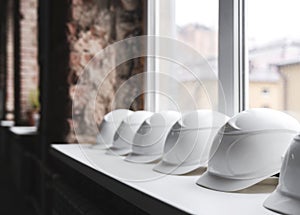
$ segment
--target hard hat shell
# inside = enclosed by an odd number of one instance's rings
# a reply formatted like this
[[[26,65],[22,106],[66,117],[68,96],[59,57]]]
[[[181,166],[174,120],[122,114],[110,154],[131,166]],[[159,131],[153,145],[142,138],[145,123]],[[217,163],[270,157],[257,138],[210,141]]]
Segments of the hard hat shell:
[[[112,145],[114,136],[117,130],[124,118],[128,117],[129,115],[133,113],[133,111],[125,109],[118,109],[110,112],[105,115],[101,124],[99,128],[100,130],[99,134],[97,135],[96,144],[97,145],[106,145],[104,146],[109,147]]]
[[[172,126],[181,118],[181,113],[174,111],[162,111],[154,114],[144,122],[137,132],[133,140],[132,151],[124,160],[137,163],[147,163],[155,161],[162,157],[163,150],[165,141],[168,134]]]
[[[239,113],[234,116],[230,119],[226,125],[224,132],[229,133],[240,133],[242,132],[247,133],[255,131],[272,130],[288,130],[292,127],[293,128],[298,126],[299,124],[297,120],[289,115],[283,112],[267,108],[254,108]]]
[[[202,166],[206,165],[208,159],[209,151],[214,136],[218,130],[228,119],[228,117],[221,113],[209,110],[198,110],[184,113],[182,119],[174,125],[168,135],[164,149],[164,154],[161,161],[154,167],[154,170],[166,174],[184,174],[194,170]]]
[[[131,147],[134,136],[144,121],[152,115],[154,113],[147,111],[136,111],[124,119],[121,123],[114,136],[113,144],[112,145],[107,152],[108,154],[121,155],[125,155],[131,152]]]
[[[300,133],[294,139],[290,147],[285,156],[284,161],[282,165],[280,173],[279,184],[274,192],[268,197],[264,203],[264,207],[277,212],[285,214],[300,214],[300,154]]]
[[[281,165],[281,157],[286,151],[291,141],[295,135],[300,129],[300,124],[292,117],[282,112],[263,108],[252,109],[239,113],[229,120],[220,130],[214,139],[210,152],[210,158],[207,171],[198,179],[197,184],[204,187],[216,190],[229,192],[243,189],[253,185],[273,175],[278,173]]]

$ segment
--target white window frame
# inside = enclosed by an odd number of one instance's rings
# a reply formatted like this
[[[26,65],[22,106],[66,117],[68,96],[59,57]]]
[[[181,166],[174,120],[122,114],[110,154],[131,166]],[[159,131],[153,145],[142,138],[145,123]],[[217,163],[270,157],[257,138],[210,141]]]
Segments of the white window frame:
[[[231,116],[247,108],[248,106],[247,96],[248,82],[248,69],[245,39],[245,17],[244,0],[219,0],[219,75],[219,79],[223,87],[226,104],[222,101],[219,102],[220,110],[230,116]]]
[[[219,80],[222,86],[219,90],[219,95],[225,94],[225,102],[221,95],[219,98],[219,110],[227,115],[231,116],[247,108],[248,103],[246,94],[248,87],[248,68],[246,51],[245,36],[245,24],[244,19],[245,15],[244,4],[244,0],[219,0],[219,51],[218,62]],[[171,19],[170,23],[163,23],[163,29],[159,29],[159,25],[156,24],[160,21],[159,17],[161,12],[166,13],[167,9],[175,8],[167,3],[172,4],[173,0],[148,0],[148,17],[147,21],[148,27],[148,35],[160,35],[159,31],[171,32],[173,29],[165,29],[170,27],[175,23]],[[158,85],[158,80],[154,73],[149,73],[146,78],[146,86],[148,92],[156,92]],[[153,111],[158,110],[158,100],[156,94],[148,94],[145,101],[146,109]],[[156,71],[155,58],[148,58],[147,63],[147,71]],[[151,47],[155,49],[155,44],[148,44],[148,47]],[[154,53],[152,49],[150,53]]]
[[[149,71],[145,77],[146,91],[148,92],[145,96],[145,108],[146,110],[156,112],[158,104],[157,103],[157,96],[153,93],[151,92],[156,92],[157,86],[157,78],[154,72],[155,70],[155,59],[148,57],[147,60],[146,68],[146,72]],[[155,8],[157,3],[156,0],[147,0],[147,35],[156,35],[157,30],[156,27],[156,12]],[[155,46],[154,41],[148,39],[147,44],[148,55],[151,55],[151,53],[155,53]]]

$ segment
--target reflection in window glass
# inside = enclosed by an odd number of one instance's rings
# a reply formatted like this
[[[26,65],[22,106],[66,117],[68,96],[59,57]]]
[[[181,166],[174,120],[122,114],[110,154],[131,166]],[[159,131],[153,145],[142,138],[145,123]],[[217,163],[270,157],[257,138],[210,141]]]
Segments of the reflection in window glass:
[[[300,100],[297,94],[300,90],[299,79],[300,81],[300,31],[299,24],[300,16],[299,12],[300,4],[300,0],[248,0],[246,3],[246,23],[247,39],[249,51],[248,55],[249,59],[249,104],[250,108],[263,107],[268,107],[285,111],[293,115],[300,120],[300,115],[296,112],[300,113]]]
[[[188,57],[184,56],[181,58],[185,58],[182,66],[170,61],[159,59],[159,72],[168,74],[175,78],[177,83],[169,79],[164,80],[160,77],[159,84],[159,88],[160,92],[165,92],[158,95],[159,110],[170,109],[180,109],[181,111],[204,108],[215,108],[216,102],[212,102],[212,99],[217,100],[218,93],[217,82],[218,42],[218,0],[166,0],[160,1],[160,13],[157,24],[159,25],[158,35],[170,37],[185,43],[189,47],[195,49],[198,53],[202,61],[198,59],[187,59]],[[182,53],[174,51],[174,55],[182,55]],[[185,66],[192,68],[193,72],[183,67]],[[209,73],[205,68],[209,64]],[[163,94],[168,95],[168,97],[164,96]]]

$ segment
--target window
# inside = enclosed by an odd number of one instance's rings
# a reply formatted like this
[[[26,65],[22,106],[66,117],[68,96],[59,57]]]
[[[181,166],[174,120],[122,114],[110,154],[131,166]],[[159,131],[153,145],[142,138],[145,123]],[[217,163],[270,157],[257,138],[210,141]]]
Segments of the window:
[[[244,109],[259,107],[267,107],[287,112],[300,120],[297,113],[300,113],[300,100],[294,92],[299,92],[297,80],[300,80],[300,28],[297,28],[300,16],[297,10],[300,6],[300,2],[296,0],[267,0],[263,1],[255,0],[227,0],[221,1],[172,0],[168,1],[155,1],[155,30],[152,34],[175,38],[186,43],[199,51],[208,62],[218,78],[219,83],[215,90],[218,97],[218,109],[230,116]],[[157,81],[156,89],[164,89],[170,95],[174,94],[174,101],[181,104],[184,110],[190,108],[185,106],[185,102],[177,87],[170,82]],[[189,78],[186,72],[182,72],[184,80],[181,80],[195,99],[202,100],[199,88],[193,88],[191,84],[193,80]],[[175,109],[163,96],[157,94],[156,98],[158,109]],[[177,73],[167,67],[156,71],[167,71],[177,77]],[[199,108],[212,107],[200,102],[195,107]],[[200,15],[193,13],[198,9]]]
[[[297,0],[266,0],[262,1],[256,0],[246,0],[246,27],[248,48],[249,68],[249,108],[262,107],[270,107],[278,110],[285,111],[294,116],[300,120],[299,114],[300,106],[300,100],[296,92],[300,92],[299,84],[300,76],[300,30],[298,26],[300,15],[298,11],[300,7],[300,2]]]
[[[245,107],[244,97],[246,84],[243,71],[245,71],[244,58],[243,15],[243,0],[213,0],[209,1],[201,0],[174,0],[156,1],[148,1],[149,16],[148,27],[148,34],[172,38],[183,42],[194,49],[198,51],[199,55],[198,59],[202,57],[212,70],[208,73],[214,76],[213,80],[208,80],[200,65],[195,63],[195,59],[190,59],[189,66],[198,69],[196,76],[200,78],[200,83],[195,79],[191,73],[177,64],[164,59],[156,59],[150,64],[154,67],[150,68],[159,74],[154,78],[148,76],[147,83],[151,90],[155,89],[155,97],[147,97],[148,109],[154,110],[175,109],[185,110],[207,108],[218,110],[229,115],[233,115]],[[159,49],[164,48],[164,44],[156,44],[154,48]],[[182,54],[174,51],[173,55]]]
[[[155,12],[155,31],[149,32],[161,37],[166,37],[174,39],[172,42],[175,50],[178,42],[187,44],[180,49],[188,49],[186,50],[177,50],[170,54],[178,56],[185,62],[176,62],[166,59],[155,59],[155,71],[157,71],[156,79],[158,84],[156,86],[156,110],[161,110],[170,109],[183,111],[198,108],[214,108],[216,102],[211,101],[212,99],[217,100],[218,96],[218,22],[219,15],[218,12],[218,0],[205,1],[205,0],[168,0],[164,1],[155,1]],[[181,54],[189,49],[195,49],[198,53],[198,59],[202,58],[203,60],[192,59],[193,56],[180,57]],[[155,47],[158,49],[165,49],[165,43]],[[210,71],[203,72],[206,66],[210,66]],[[177,63],[184,63],[183,67]],[[191,72],[188,68],[192,68]]]

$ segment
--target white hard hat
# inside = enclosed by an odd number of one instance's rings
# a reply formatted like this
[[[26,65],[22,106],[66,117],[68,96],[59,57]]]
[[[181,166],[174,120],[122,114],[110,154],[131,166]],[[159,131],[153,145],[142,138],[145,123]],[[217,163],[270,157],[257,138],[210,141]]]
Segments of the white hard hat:
[[[121,155],[125,155],[131,152],[131,150],[133,139],[137,131],[145,120],[150,117],[153,113],[148,111],[137,111],[135,112],[134,112],[123,120],[120,125],[115,134],[113,143],[111,147],[109,149],[108,154]]]
[[[285,156],[284,161],[282,165],[280,174],[279,183],[276,190],[268,197],[264,203],[264,206],[269,209],[280,213],[289,214],[300,214],[300,133],[294,139],[290,147]]]
[[[118,109],[110,112],[105,115],[99,129],[100,129],[100,133],[97,136],[96,141],[96,145],[94,146],[100,145],[104,145],[108,147],[110,147],[112,145],[114,136],[117,130],[124,118],[125,118],[134,112],[126,109]]]
[[[181,118],[181,113],[174,111],[162,111],[154,114],[144,122],[137,132],[133,140],[132,151],[124,160],[137,163],[147,163],[152,162],[158,159],[162,156],[164,145],[166,138],[172,126]]]
[[[183,114],[182,119],[174,125],[168,135],[164,149],[164,154],[161,161],[154,167],[154,170],[166,174],[184,174],[194,170],[206,164],[208,160],[209,150],[212,143],[213,137],[218,130],[229,118],[223,114],[209,110],[197,110]]]
[[[278,173],[281,165],[281,157],[286,151],[295,134],[300,130],[300,126],[296,119],[282,112],[270,109],[261,108],[244,111],[236,115],[228,121],[224,127],[219,131],[214,140],[210,153],[210,159],[208,163],[208,170],[198,179],[197,184],[204,187],[216,190],[231,192],[243,189],[251,186],[273,175]]]

